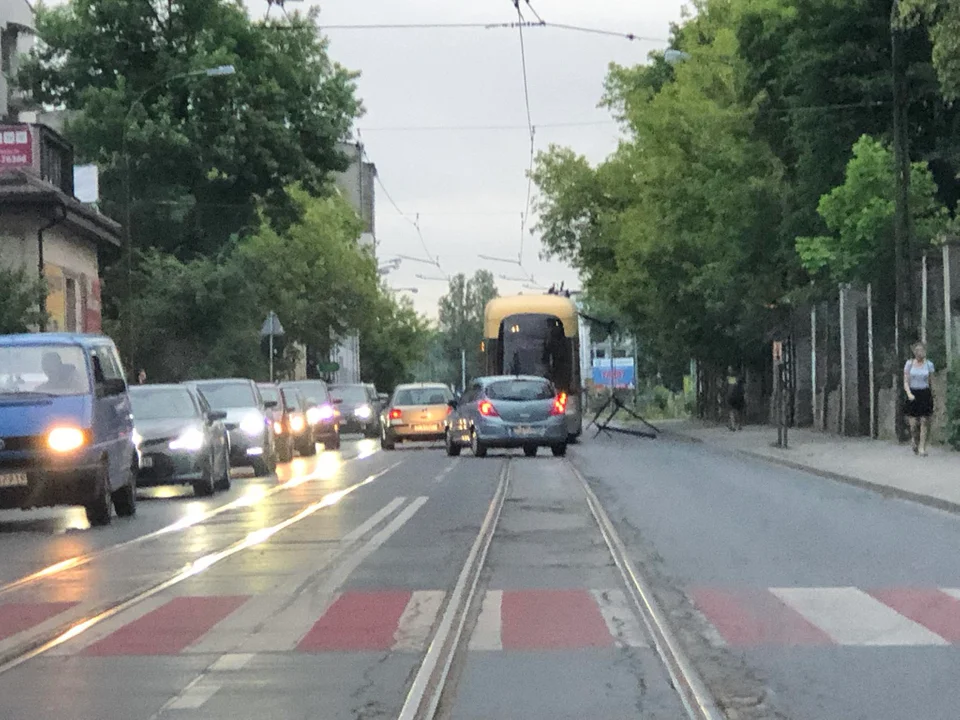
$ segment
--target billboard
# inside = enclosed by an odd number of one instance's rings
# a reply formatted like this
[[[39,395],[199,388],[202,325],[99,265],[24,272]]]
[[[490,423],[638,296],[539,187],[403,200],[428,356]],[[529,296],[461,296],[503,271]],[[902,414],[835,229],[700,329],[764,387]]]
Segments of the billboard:
[[[622,388],[633,388],[635,383],[635,373],[634,360],[631,356],[626,358],[614,358],[612,368],[610,358],[593,359],[592,380],[594,385],[600,386]]]
[[[33,163],[33,135],[29,126],[25,125],[8,126],[0,126],[0,170],[17,168],[32,167]]]

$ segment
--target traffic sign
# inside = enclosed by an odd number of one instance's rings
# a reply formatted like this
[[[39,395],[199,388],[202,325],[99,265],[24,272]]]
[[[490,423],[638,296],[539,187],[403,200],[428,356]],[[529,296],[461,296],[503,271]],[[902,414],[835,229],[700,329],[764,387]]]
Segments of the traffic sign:
[[[317,363],[317,368],[319,372],[336,372],[340,370],[340,363],[332,361],[322,362]]]
[[[275,312],[271,311],[264,322],[260,332],[261,337],[271,336],[275,337],[285,335],[284,330]]]

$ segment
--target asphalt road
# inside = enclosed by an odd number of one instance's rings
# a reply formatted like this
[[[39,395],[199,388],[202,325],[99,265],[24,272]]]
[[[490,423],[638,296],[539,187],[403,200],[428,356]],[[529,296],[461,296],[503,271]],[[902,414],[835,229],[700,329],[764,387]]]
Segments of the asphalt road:
[[[330,719],[397,718],[456,597],[455,587],[502,481],[507,492],[472,603],[464,603],[464,632],[451,661],[438,716],[463,720],[498,718],[684,718],[684,713],[593,518],[573,466],[580,468],[607,509],[638,568],[648,577],[686,651],[723,707],[737,718],[954,719],[960,636],[960,518],[787,469],[717,453],[694,443],[624,439],[588,441],[572,448],[570,460],[495,453],[485,459],[447,457],[439,446],[383,452],[372,441],[345,441],[342,449],[284,465],[273,478],[235,477],[231,491],[196,501],[188,489],[143,490],[137,517],[92,530],[74,510],[0,514],[0,712],[2,720]]]
[[[647,574],[656,578],[658,593],[716,695],[748,714],[771,715],[822,720],[901,720],[905,718],[956,720],[960,661],[960,517],[778,466],[724,454],[699,444],[667,439],[651,441],[617,437],[582,445],[575,456]]]

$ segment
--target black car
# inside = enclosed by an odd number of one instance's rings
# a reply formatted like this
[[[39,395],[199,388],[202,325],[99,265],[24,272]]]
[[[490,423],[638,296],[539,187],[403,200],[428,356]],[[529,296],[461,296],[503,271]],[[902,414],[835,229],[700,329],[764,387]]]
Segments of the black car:
[[[371,386],[364,384],[330,385],[330,392],[334,399],[340,401],[338,406],[341,416],[340,426],[341,432],[352,433],[360,433],[369,438],[376,438],[380,436],[379,401],[375,390],[371,390]]]
[[[302,392],[295,388],[280,388],[280,392],[285,412],[285,419],[289,432],[293,439],[293,446],[301,456],[308,457],[316,454],[316,440],[314,434],[314,429],[308,421],[311,406]]]
[[[195,381],[184,384],[198,390],[213,409],[226,412],[225,426],[229,434],[231,466],[252,466],[258,476],[270,475],[275,471],[277,459],[273,425],[268,413],[274,406],[274,401],[264,401],[256,384],[250,379],[218,379]]]
[[[144,385],[130,387],[129,391],[132,407],[139,459],[138,486],[149,486],[180,484],[191,484],[197,496],[209,496],[216,490],[225,490],[230,488],[229,439],[223,423],[227,413],[214,411],[197,391],[182,385]]]
[[[282,390],[299,390],[308,402],[307,420],[314,434],[315,441],[323,443],[326,449],[333,450],[338,450],[341,444],[340,435],[340,415],[337,409],[337,401],[331,397],[327,384],[321,380],[310,379],[284,382],[280,386]]]

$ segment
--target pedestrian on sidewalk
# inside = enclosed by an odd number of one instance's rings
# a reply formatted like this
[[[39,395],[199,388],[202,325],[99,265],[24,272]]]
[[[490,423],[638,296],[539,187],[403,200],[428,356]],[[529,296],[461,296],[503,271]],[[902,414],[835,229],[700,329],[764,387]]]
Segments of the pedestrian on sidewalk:
[[[742,419],[745,406],[745,395],[742,381],[732,366],[728,366],[727,371],[726,390],[726,399],[729,412],[729,429],[732,431],[737,431],[742,429]]]
[[[913,453],[922,456],[927,456],[927,444],[930,426],[930,419],[933,413],[934,403],[930,382],[935,370],[934,364],[926,358],[926,349],[923,343],[918,343],[913,346],[914,357],[906,362],[904,369],[904,388],[907,400],[904,411],[910,430]]]

